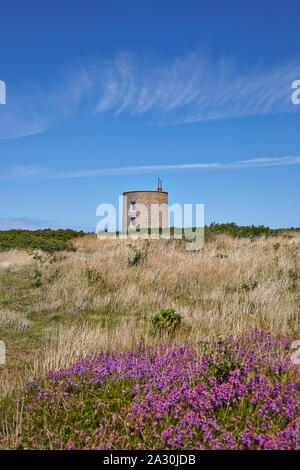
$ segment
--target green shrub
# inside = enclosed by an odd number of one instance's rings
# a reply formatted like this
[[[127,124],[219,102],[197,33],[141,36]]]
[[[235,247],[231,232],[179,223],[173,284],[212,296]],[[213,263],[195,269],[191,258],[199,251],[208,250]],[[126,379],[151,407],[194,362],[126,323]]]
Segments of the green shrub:
[[[134,267],[138,265],[143,262],[146,258],[147,254],[147,248],[144,250],[139,249],[134,246],[130,244],[128,246],[133,252],[133,256],[132,258],[128,258],[128,266]]]
[[[70,241],[75,238],[86,234],[82,231],[78,232],[70,229],[57,229],[59,230],[46,229],[33,231],[27,230],[15,230],[0,231],[0,251],[4,251],[14,249],[27,250],[25,249],[34,250],[40,250],[49,253],[66,250],[71,251],[76,251]]]
[[[175,313],[174,307],[169,309],[163,309],[153,317],[152,322],[153,329],[153,333],[160,332],[171,333],[180,326],[182,317],[180,313]]]
[[[270,227],[266,227],[262,225],[258,226],[250,225],[252,226],[238,226],[235,222],[220,224],[212,222],[209,226],[205,225],[204,232],[205,240],[208,241],[214,239],[216,235],[222,234],[226,234],[231,236],[235,238],[249,238],[253,240],[258,237],[264,236],[267,237],[273,237],[281,235],[286,235],[285,232],[288,231],[299,231],[299,228],[281,229],[271,229]],[[274,250],[277,251],[280,245],[278,244],[274,244]]]
[[[294,270],[289,270],[288,275],[290,286],[289,284],[288,291],[292,293],[296,291],[297,285],[297,281],[298,277],[297,272],[293,271]]]
[[[253,290],[258,286],[258,282],[255,280],[251,281],[248,281],[248,283],[244,282],[237,286],[231,286],[227,284],[222,286],[224,287],[223,288],[226,293],[241,292],[249,292]]]
[[[89,285],[91,286],[95,284],[95,283],[101,279],[101,275],[100,274],[96,269],[92,268],[86,268],[86,271],[85,271],[88,281]]]

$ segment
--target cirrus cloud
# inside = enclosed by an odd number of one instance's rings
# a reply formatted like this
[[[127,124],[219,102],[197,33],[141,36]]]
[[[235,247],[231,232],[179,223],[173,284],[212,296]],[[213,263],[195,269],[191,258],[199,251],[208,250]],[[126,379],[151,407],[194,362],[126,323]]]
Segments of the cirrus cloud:
[[[160,126],[266,114],[289,112],[298,112],[299,108],[291,103],[291,84],[300,77],[300,63],[297,59],[271,67],[259,67],[243,70],[232,60],[228,58],[213,60],[195,53],[184,57],[178,57],[171,61],[154,63],[151,59],[141,61],[126,54],[121,54],[111,60],[100,60],[90,65],[70,68],[65,77],[59,80],[59,86],[29,94],[24,90],[19,90],[26,99],[10,95],[6,105],[0,107],[0,138],[14,138],[43,132],[56,121],[69,118],[78,113],[95,118],[101,115],[113,116],[117,119],[121,115],[138,120],[145,124]]]

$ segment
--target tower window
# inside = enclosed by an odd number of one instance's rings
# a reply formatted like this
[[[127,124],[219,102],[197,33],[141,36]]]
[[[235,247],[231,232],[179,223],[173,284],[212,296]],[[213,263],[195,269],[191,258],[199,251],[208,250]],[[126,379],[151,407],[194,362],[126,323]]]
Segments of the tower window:
[[[134,217],[130,217],[130,225],[131,227],[135,227],[136,223],[136,218]]]
[[[135,201],[131,201],[131,211],[135,211],[136,209],[136,202]]]

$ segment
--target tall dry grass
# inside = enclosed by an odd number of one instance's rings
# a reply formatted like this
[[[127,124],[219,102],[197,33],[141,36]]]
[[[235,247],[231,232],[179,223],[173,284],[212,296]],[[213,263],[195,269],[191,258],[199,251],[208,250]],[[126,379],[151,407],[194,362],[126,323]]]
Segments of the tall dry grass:
[[[69,255],[60,265],[60,276],[44,293],[44,299],[38,308],[59,311],[63,308],[76,318],[84,312],[91,312],[91,318],[104,317],[109,324],[103,325],[86,323],[61,330],[48,344],[44,352],[44,369],[63,367],[72,363],[80,356],[92,353],[100,349],[130,349],[142,341],[148,344],[157,340],[149,333],[150,317],[162,308],[173,307],[183,316],[182,327],[175,336],[177,341],[192,341],[207,340],[214,336],[238,335],[255,327],[263,329],[277,335],[298,331],[300,306],[299,287],[292,284],[292,274],[299,272],[299,255],[300,237],[259,239],[252,242],[248,239],[233,239],[227,236],[220,236],[214,241],[206,244],[203,250],[196,252],[185,252],[183,244],[165,241],[147,243],[140,240],[133,245],[145,255],[136,267],[130,267],[128,261],[135,255],[127,242],[115,240],[100,241],[91,235],[75,241],[78,251]],[[111,319],[116,323],[110,326]],[[88,249],[84,250],[85,242]]]
[[[182,325],[174,337],[177,342],[207,340],[215,336],[224,337],[230,334],[236,336],[255,327],[266,330],[274,335],[295,334],[299,331],[300,298],[299,281],[300,276],[299,261],[300,235],[296,233],[292,237],[260,238],[253,241],[246,239],[234,239],[226,235],[219,236],[213,241],[207,242],[202,250],[195,252],[184,251],[184,243],[171,241],[139,241],[131,242],[142,255],[136,265],[132,263],[135,253],[129,242],[122,240],[98,240],[93,234],[74,241],[77,252],[65,253],[56,260],[42,265],[43,286],[24,314],[32,314],[36,317],[48,314],[60,316],[60,324],[51,329],[36,357],[30,371],[26,373],[26,379],[49,370],[69,366],[80,357],[95,353],[102,349],[123,350],[135,348],[141,342],[148,344],[167,340],[153,336],[150,331],[152,315],[163,308],[174,307],[182,316]]]
[[[82,357],[96,354],[102,350],[123,350],[123,351],[135,349],[142,342],[146,345],[159,340],[151,335],[149,325],[142,326],[132,319],[127,321],[122,321],[114,328],[109,328],[107,324],[103,326],[97,325],[92,325],[87,322],[77,325],[73,325],[67,328],[58,328],[54,335],[49,336],[46,340],[44,347],[34,362],[31,372],[32,376],[42,375],[49,370],[57,370],[61,368],[69,367]]]
[[[0,328],[4,330],[10,330],[14,332],[22,332],[26,331],[29,327],[30,326],[30,322],[26,316],[24,314],[17,312],[5,309],[0,309]]]
[[[52,308],[57,308],[68,303],[75,316],[80,311],[92,310],[100,314],[109,314],[118,318],[141,315],[151,315],[161,308],[173,307],[183,315],[185,325],[191,327],[195,336],[202,337],[209,337],[216,335],[238,334],[255,326],[266,329],[272,333],[279,334],[298,329],[299,323],[299,279],[293,282],[293,276],[299,276],[299,256],[300,236],[296,235],[292,238],[261,238],[252,242],[248,239],[233,239],[227,236],[220,236],[214,241],[206,244],[203,250],[196,252],[186,252],[183,244],[166,241],[151,242],[148,246],[144,241],[135,242],[135,246],[145,254],[145,258],[135,267],[129,267],[127,262],[133,255],[132,249],[128,246],[128,242],[114,240],[100,241],[91,236],[87,237],[88,252],[83,251],[84,238],[75,242],[80,251],[70,255],[61,267],[62,275],[45,294],[44,302]],[[87,275],[92,271],[98,272],[99,278],[92,286]]]
[[[12,250],[8,251],[0,252],[0,270],[12,267],[23,266],[32,264],[33,260],[31,256],[29,256],[26,252],[18,250]]]

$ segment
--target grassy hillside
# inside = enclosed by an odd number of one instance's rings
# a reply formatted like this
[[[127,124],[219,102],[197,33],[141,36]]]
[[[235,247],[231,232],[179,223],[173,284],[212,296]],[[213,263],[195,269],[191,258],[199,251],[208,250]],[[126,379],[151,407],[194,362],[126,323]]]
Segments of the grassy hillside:
[[[54,441],[64,448],[72,445],[84,447],[84,443],[75,439],[70,422],[92,412],[97,402],[104,405],[102,418],[106,419],[112,403],[109,399],[110,382],[105,382],[107,389],[90,394],[80,375],[75,374],[79,390],[69,389],[72,413],[57,403],[57,415],[63,424],[60,439],[41,437],[41,428],[35,428],[35,434],[31,436],[22,433],[22,440],[15,434],[12,420],[16,409],[10,397],[21,384],[36,377],[42,380],[41,391],[53,390],[48,378],[43,382],[48,371],[63,368],[77,369],[82,358],[105,351],[139,354],[141,362],[146,347],[156,348],[169,341],[171,349],[184,344],[188,340],[200,355],[205,355],[205,344],[225,344],[230,334],[233,341],[255,328],[271,335],[273,344],[283,344],[283,353],[276,356],[276,346],[264,352],[254,338],[244,351],[246,362],[248,350],[255,350],[257,373],[267,377],[268,388],[277,380],[282,382],[283,391],[290,381],[295,384],[293,368],[290,362],[290,343],[299,336],[300,290],[300,234],[294,230],[266,237],[234,237],[222,234],[216,235],[207,240],[203,249],[196,252],[185,252],[183,243],[174,240],[154,241],[98,240],[95,235],[78,236],[71,242],[76,251],[44,252],[31,257],[24,251],[13,250],[0,252],[0,339],[6,342],[7,364],[0,366],[0,393],[3,398],[1,408],[11,427],[5,430],[1,446],[30,447],[29,438],[43,439],[43,447],[55,446]],[[181,324],[170,334],[163,332],[153,334],[153,315],[162,309],[171,307],[181,314]],[[265,446],[278,445],[277,432],[282,431],[290,446],[294,445],[293,431],[285,430],[298,415],[296,407],[290,418],[270,424],[268,442]],[[252,415],[256,435],[263,432],[263,423],[257,414],[259,407],[236,407],[231,401],[219,409],[223,433],[227,407],[233,407],[238,416]],[[227,355],[225,360],[218,358],[209,370],[210,377],[216,377],[225,366],[225,389],[228,385],[229,372],[237,366],[232,356],[227,370]],[[129,391],[124,394],[125,402],[114,410],[117,416],[125,403],[128,410],[135,402]],[[30,386],[23,396],[24,404],[32,406],[36,391]],[[91,428],[78,427],[90,440],[89,448],[95,446],[90,433],[95,431],[94,424],[102,424],[96,420]],[[23,407],[24,419],[30,427],[37,416]],[[170,426],[176,427],[178,423],[162,421],[162,429],[154,431],[160,436]],[[134,384],[125,380],[117,385],[123,390],[131,389]],[[134,437],[134,446],[143,445],[139,428]],[[35,411],[41,416],[49,404],[43,401]],[[238,428],[241,433],[248,431],[244,417]],[[250,380],[256,370],[253,364],[245,380]],[[82,402],[87,404],[81,415],[76,407]],[[289,388],[290,398],[297,401],[297,392]],[[191,394],[202,380],[198,377],[191,389]],[[244,446],[236,436],[232,436],[236,446]],[[181,409],[191,413],[191,403]],[[153,446],[162,444],[158,437],[153,442]],[[112,422],[106,432],[112,433]],[[217,350],[213,349],[211,354],[218,356]],[[263,408],[267,405],[263,400],[260,404]],[[138,395],[138,400],[144,400],[143,395]],[[65,421],[67,414],[72,421]]]

